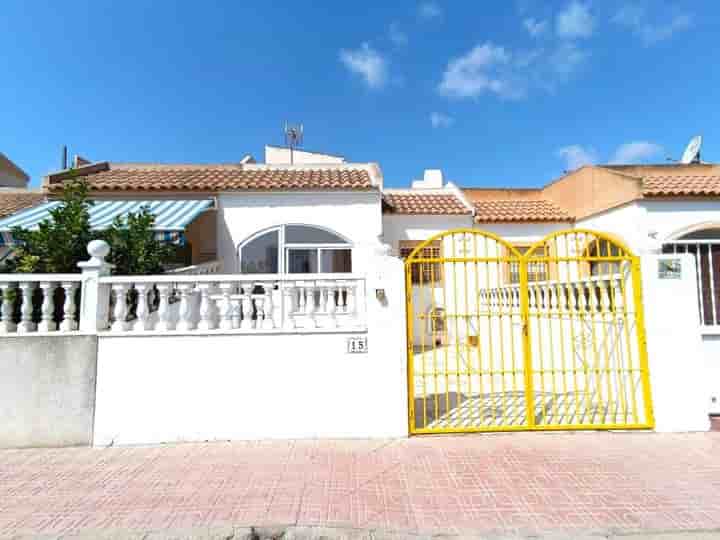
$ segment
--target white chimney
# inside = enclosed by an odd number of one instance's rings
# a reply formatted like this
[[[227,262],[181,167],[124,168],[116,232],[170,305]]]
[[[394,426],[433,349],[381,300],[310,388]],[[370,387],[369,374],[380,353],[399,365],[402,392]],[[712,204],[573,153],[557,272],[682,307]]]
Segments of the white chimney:
[[[423,180],[413,180],[411,185],[412,189],[442,189],[444,180],[442,170],[438,169],[428,169],[424,171]]]

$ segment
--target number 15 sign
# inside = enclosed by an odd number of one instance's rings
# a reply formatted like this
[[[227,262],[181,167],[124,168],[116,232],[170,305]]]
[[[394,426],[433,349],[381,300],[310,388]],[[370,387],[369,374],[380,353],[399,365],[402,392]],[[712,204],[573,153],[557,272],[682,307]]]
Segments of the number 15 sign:
[[[353,337],[347,338],[347,352],[352,354],[357,353],[367,353],[368,349],[367,336],[361,337]]]

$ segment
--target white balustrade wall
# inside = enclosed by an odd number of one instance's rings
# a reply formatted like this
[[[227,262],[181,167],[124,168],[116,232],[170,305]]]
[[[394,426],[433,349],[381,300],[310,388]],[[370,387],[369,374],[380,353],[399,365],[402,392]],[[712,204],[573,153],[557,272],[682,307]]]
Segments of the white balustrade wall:
[[[298,276],[214,274],[205,276],[175,275],[132,277],[116,276],[100,278],[101,287],[109,288],[107,321],[101,321],[98,329],[116,333],[139,332],[192,332],[225,331],[256,333],[342,329],[362,329],[366,327],[365,314],[365,279],[351,274],[311,274]]]
[[[0,274],[0,334],[20,334],[40,332],[55,332],[66,333],[78,331],[78,301],[81,278],[81,274]]]

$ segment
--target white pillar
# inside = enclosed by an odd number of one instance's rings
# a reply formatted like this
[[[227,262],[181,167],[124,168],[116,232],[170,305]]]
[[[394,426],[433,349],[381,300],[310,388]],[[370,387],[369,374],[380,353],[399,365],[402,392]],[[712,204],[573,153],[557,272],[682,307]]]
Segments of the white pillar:
[[[690,254],[671,255],[645,255],[641,258],[643,298],[649,369],[656,431],[667,432],[706,431],[709,427],[708,409],[709,393],[706,369],[703,360],[703,346],[699,323],[698,298],[694,257]],[[662,278],[658,262],[672,259],[680,261],[680,278]]]
[[[107,318],[109,307],[109,287],[101,285],[100,278],[109,275],[114,266],[104,261],[110,251],[110,246],[104,240],[92,240],[87,247],[88,254],[92,257],[87,261],[78,263],[78,267],[82,269],[80,320],[80,330],[86,332],[94,332],[107,329]]]

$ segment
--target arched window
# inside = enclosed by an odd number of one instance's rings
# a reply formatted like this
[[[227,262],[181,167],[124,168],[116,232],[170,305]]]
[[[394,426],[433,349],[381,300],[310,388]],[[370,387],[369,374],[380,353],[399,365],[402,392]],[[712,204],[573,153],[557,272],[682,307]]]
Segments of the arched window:
[[[332,232],[321,228],[304,225],[282,225],[259,233],[248,239],[239,246],[240,271],[245,274],[268,273],[273,274],[280,273],[297,274],[320,273],[348,273],[352,271],[351,258],[351,245],[347,240]]]

